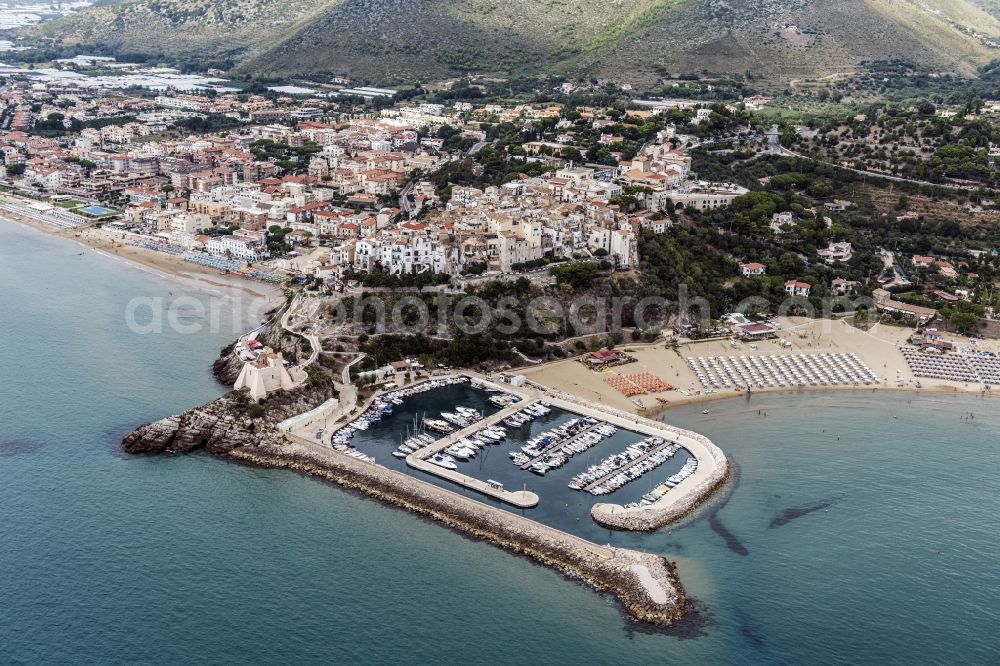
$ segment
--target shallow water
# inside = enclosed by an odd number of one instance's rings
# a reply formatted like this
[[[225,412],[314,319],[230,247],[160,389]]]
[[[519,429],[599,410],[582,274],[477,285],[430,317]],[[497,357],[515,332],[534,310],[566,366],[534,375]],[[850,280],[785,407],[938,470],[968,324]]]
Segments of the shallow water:
[[[714,403],[709,417],[693,406],[667,412],[669,421],[705,433],[732,455],[741,473],[731,496],[683,527],[644,536],[595,530],[593,538],[661,553],[678,561],[683,582],[698,601],[699,621],[672,633],[646,631],[626,621],[613,601],[542,567],[413,516],[293,473],[241,467],[203,456],[135,458],[118,453],[119,437],[140,422],[182,410],[222,393],[207,368],[231,333],[135,335],[124,324],[123,309],[135,295],[178,295],[178,285],[12,224],[0,223],[0,310],[6,334],[0,358],[0,663],[214,662],[379,663],[997,663],[1000,658],[1000,567],[996,517],[1000,512],[998,410],[993,403],[970,397],[853,393],[768,396]]]

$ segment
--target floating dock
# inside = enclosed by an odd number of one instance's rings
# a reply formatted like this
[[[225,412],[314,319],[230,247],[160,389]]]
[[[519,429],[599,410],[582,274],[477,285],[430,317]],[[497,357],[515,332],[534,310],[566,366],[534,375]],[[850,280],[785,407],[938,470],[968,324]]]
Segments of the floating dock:
[[[566,439],[555,442],[546,447],[540,454],[522,465],[520,465],[520,469],[527,470],[533,465],[544,459],[548,455],[554,451],[559,450],[575,442],[581,437],[594,431],[601,423],[600,421],[576,433]]]

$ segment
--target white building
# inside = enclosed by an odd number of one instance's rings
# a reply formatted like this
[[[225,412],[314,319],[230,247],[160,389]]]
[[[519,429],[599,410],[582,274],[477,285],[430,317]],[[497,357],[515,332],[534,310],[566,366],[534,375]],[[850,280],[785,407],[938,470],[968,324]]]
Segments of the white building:
[[[726,207],[732,204],[734,199],[748,192],[746,188],[733,184],[708,184],[702,183],[689,188],[663,191],[661,200],[664,202],[669,199],[675,207],[686,207],[690,206],[701,211],[708,211]]]
[[[772,232],[779,235],[787,232],[791,226],[795,223],[795,217],[793,213],[789,211],[778,213],[773,214],[769,225]]]
[[[799,281],[792,280],[785,283],[785,292],[791,295],[796,296],[809,297],[811,290],[811,286],[810,284]]]
[[[206,251],[214,255],[246,261],[256,261],[267,257],[268,253],[265,242],[266,232],[257,232],[241,229],[235,232],[230,236],[220,236],[212,238],[206,242],[205,247]]]
[[[848,262],[853,256],[853,251],[851,243],[845,242],[838,242],[836,243],[830,243],[826,249],[821,249],[817,251],[817,255],[827,263],[841,263]]]
[[[646,218],[642,218],[640,221],[641,228],[660,234],[664,233],[673,226],[673,220],[667,217],[657,220]]]
[[[177,233],[191,234],[204,229],[212,227],[211,219],[208,215],[202,214],[185,213],[170,217],[170,231]]]

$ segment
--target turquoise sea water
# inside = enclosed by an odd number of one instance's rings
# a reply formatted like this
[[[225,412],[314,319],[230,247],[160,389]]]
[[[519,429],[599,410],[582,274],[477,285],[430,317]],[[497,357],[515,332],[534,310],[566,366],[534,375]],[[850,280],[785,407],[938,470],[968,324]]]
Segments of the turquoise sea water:
[[[119,437],[139,422],[182,410],[220,394],[207,366],[232,333],[135,335],[124,324],[125,307],[134,296],[176,298],[184,292],[177,284],[9,223],[0,223],[0,311],[4,334],[0,361],[0,663],[659,663],[1000,663],[1000,452],[998,403],[972,398],[859,393],[775,396],[715,403],[708,417],[694,407],[667,413],[669,421],[704,432],[731,453],[740,468],[739,483],[728,498],[686,526],[643,536],[595,530],[594,538],[665,554],[678,561],[682,579],[699,607],[698,621],[669,634],[629,624],[611,600],[529,561],[331,486],[285,472],[245,468],[202,456],[135,458],[118,453]]]

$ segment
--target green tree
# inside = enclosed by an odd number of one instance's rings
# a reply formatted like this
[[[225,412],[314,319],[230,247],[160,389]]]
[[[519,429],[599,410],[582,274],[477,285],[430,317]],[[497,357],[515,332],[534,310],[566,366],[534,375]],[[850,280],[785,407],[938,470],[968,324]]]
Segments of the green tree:
[[[967,332],[975,329],[978,323],[975,315],[970,312],[960,312],[953,314],[950,318],[950,323],[959,331],[963,331]]]
[[[599,266],[596,262],[590,261],[581,261],[555,266],[550,270],[555,277],[558,285],[567,285],[574,290],[581,290],[589,286],[597,275],[599,270]]]
[[[583,157],[579,150],[575,148],[571,148],[567,147],[562,149],[561,154],[561,158],[578,163],[583,162]]]

